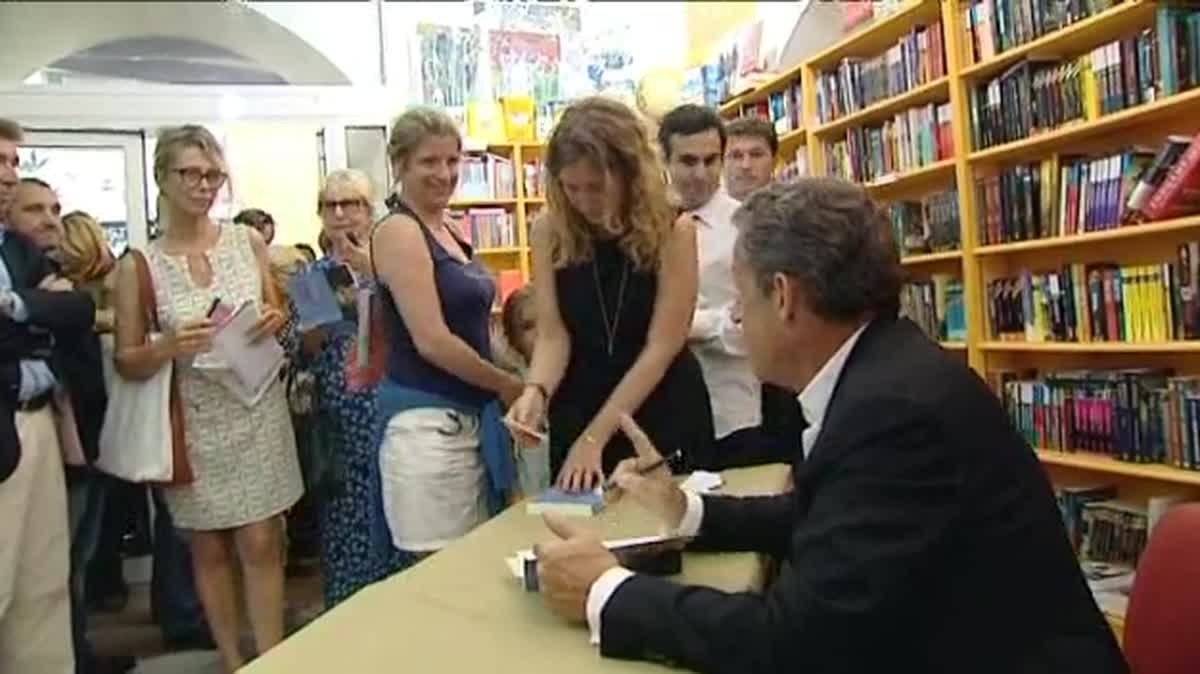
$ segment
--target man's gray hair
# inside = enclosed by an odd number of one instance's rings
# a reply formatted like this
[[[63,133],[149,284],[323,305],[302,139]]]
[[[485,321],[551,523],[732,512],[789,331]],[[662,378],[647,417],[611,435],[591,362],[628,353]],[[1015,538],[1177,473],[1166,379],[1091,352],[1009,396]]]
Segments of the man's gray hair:
[[[754,192],[735,213],[734,221],[739,228],[738,253],[753,273],[762,292],[769,293],[774,275],[784,274],[799,280],[812,311],[826,320],[848,321],[870,314],[893,317],[897,314],[899,292],[904,276],[888,219],[859,185],[835,178],[803,178],[791,183],[772,185]]]

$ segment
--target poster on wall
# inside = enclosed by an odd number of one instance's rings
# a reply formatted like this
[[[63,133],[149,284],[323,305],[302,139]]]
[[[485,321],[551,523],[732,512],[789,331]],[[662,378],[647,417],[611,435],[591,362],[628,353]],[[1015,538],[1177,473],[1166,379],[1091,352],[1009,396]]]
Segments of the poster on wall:
[[[472,95],[478,67],[479,33],[476,28],[459,27],[422,23],[417,26],[423,102],[428,105],[455,108],[463,106]]]
[[[517,31],[496,30],[489,32],[491,71],[495,99],[507,95],[531,95],[537,104],[557,100],[560,96],[559,83],[560,45],[558,35]]]
[[[128,225],[129,217],[126,194],[125,150],[117,147],[65,147],[28,145],[19,150],[19,172],[21,176],[39,179],[54,187],[64,214],[78,209],[93,216],[101,223],[111,248],[117,255],[128,245]]]

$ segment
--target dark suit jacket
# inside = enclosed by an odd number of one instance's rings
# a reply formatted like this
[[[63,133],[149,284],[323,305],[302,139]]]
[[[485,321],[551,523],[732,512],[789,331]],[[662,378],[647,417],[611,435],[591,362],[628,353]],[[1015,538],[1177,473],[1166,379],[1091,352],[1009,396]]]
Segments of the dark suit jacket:
[[[865,330],[845,366],[809,459],[794,464],[794,492],[779,496],[751,498],[707,497],[699,544],[719,549],[766,551],[784,560],[778,578],[765,595],[729,594],[638,574],[620,586],[603,610],[601,648],[604,656],[668,660],[704,672],[759,672],[973,674],[1114,674],[1128,671],[1114,638],[1091,597],[1066,536],[1048,480],[1030,447],[1012,428],[996,397],[969,369],[931,343],[910,321],[877,319]]]
[[[0,317],[0,481],[5,480],[15,469],[20,459],[20,447],[14,424],[14,415],[21,383],[19,361],[28,358],[46,359],[71,391],[76,410],[86,414],[94,403],[94,394],[86,393],[76,401],[75,385],[87,390],[97,385],[103,394],[103,372],[97,368],[95,378],[89,382],[89,370],[78,365],[80,358],[75,351],[93,329],[95,309],[94,302],[85,291],[60,292],[40,290],[36,287],[53,269],[49,260],[31,242],[12,232],[5,232],[0,253],[11,277],[14,291],[21,297],[29,314],[27,322],[19,323]]]

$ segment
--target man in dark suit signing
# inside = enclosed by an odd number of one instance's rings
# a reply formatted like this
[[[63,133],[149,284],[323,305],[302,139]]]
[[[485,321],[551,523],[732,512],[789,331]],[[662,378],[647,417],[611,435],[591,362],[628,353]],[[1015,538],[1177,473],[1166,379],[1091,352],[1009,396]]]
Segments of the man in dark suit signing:
[[[972,372],[925,337],[912,322],[896,317],[902,274],[886,220],[861,187],[834,179],[803,179],[757,191],[738,209],[734,272],[749,358],[758,377],[796,390],[807,422],[793,466],[794,491],[776,497],[699,496],[682,490],[666,474],[639,475],[637,469],[658,455],[631,420],[623,421],[640,454],[620,465],[613,476],[621,492],[656,512],[676,531],[708,549],[760,551],[783,560],[778,578],[764,594],[727,593],[629,572],[591,535],[552,515],[545,519],[560,539],[538,547],[541,592],[553,610],[569,619],[587,622],[604,656],[664,660],[703,672],[760,672],[974,674],[1114,674],[1128,671],[1118,646],[1090,595],[1064,531],[1049,484],[1032,450],[1011,427],[997,399]]]

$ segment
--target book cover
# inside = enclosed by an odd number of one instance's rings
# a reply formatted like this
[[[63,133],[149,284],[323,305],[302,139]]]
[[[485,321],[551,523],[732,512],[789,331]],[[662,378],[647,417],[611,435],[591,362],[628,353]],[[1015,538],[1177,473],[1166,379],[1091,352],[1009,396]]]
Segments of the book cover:
[[[526,505],[526,514],[540,514],[551,512],[569,516],[590,517],[600,512],[604,506],[603,492],[599,489],[591,491],[571,492],[552,487],[528,501]]]

